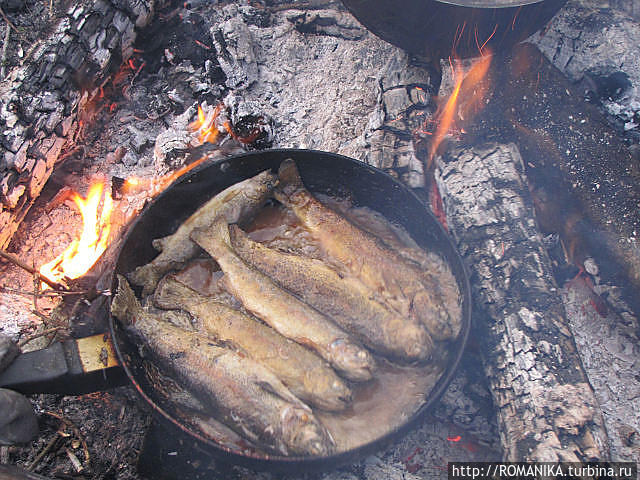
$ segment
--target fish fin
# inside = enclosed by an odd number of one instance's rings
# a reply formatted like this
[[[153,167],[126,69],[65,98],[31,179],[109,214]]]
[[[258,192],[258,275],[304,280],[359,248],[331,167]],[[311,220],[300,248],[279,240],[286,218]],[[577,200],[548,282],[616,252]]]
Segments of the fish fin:
[[[278,383],[270,382],[263,380],[257,380],[256,385],[266,392],[271,394],[285,401],[304,408],[311,410],[308,406],[292,393],[278,380]]]
[[[289,196],[299,189],[304,188],[304,186],[297,167],[295,163],[292,159],[286,159],[281,164],[278,171],[279,185],[274,190],[274,197],[282,203],[286,203]]]
[[[212,338],[219,347],[234,351],[235,353],[244,358],[251,358],[251,356],[248,352],[235,342],[233,340],[216,338]]]
[[[118,274],[118,287],[116,295],[114,295],[111,305],[111,313],[125,324],[130,325],[134,324],[140,315],[144,313],[143,309],[136,297],[128,282],[124,276]]]
[[[172,236],[170,235],[165,237],[154,239],[152,241],[152,245],[158,252],[162,252],[165,248],[165,244],[169,241]]]

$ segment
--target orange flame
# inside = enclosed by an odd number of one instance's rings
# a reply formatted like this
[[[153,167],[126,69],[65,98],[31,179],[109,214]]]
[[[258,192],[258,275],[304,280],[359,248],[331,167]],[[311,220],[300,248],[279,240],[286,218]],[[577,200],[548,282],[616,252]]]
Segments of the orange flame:
[[[72,279],[80,277],[92,267],[106,249],[111,228],[110,219],[113,208],[113,201],[110,194],[105,192],[105,183],[101,181],[90,186],[86,200],[74,191],[72,198],[81,213],[83,224],[83,230],[80,238],[73,241],[62,254],[52,261],[40,267],[39,273],[50,280],[57,282],[63,281],[65,278]]]
[[[196,167],[208,159],[209,157],[205,155],[199,159],[172,172],[158,178],[148,179],[144,179],[136,177],[130,177],[126,179],[122,189],[123,193],[130,194],[145,190],[150,197],[154,197],[178,178]],[[207,114],[199,104],[197,114],[197,119],[189,124],[189,128],[195,133],[197,133],[197,141],[201,144],[207,142],[214,143],[218,137],[219,131],[215,123],[224,105],[220,104],[210,111]],[[224,126],[231,135],[230,125],[226,121]]]
[[[477,113],[488,89],[486,82],[482,82],[488,71],[491,61],[491,56],[483,44],[480,48],[483,56],[471,68],[466,74],[459,66],[457,60],[449,59],[455,83],[454,89],[443,108],[439,109],[435,116],[437,125],[428,153],[427,168],[430,168],[437,151],[442,142],[458,120],[460,121],[468,119],[470,115]]]
[[[215,121],[219,115],[222,109],[222,104],[220,104],[206,114],[200,105],[198,106],[197,119],[188,126],[195,132],[198,132],[198,138],[201,144],[206,142],[213,143],[216,141],[218,134],[218,130],[215,124]]]

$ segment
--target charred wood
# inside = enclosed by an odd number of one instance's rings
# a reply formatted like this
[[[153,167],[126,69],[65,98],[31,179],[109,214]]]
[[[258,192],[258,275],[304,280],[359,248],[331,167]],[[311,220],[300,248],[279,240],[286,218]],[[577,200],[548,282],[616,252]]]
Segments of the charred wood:
[[[473,125],[468,125],[469,139],[497,139],[502,142],[515,142],[519,147],[533,191],[538,217],[545,232],[556,232],[560,234],[571,261],[581,267],[588,256],[594,258],[600,267],[602,278],[614,284],[627,287],[627,298],[638,312],[640,308],[637,294],[640,284],[640,171],[636,160],[619,135],[595,105],[584,102],[584,95],[532,45],[523,44],[510,54],[493,59],[488,79],[493,91],[484,110]]]
[[[132,53],[137,28],[145,26],[151,19],[154,4],[153,0],[101,0],[74,4],[61,19],[51,35],[33,48],[21,66],[14,69],[0,85],[0,243],[0,247],[6,246],[51,174],[54,166],[65,144],[72,142],[78,127],[78,115],[93,97],[97,91]]]
[[[435,173],[452,234],[470,270],[476,314],[477,337],[482,345],[484,367],[492,392],[505,459],[511,461],[583,461],[608,459],[608,441],[601,412],[580,360],[573,337],[568,327],[566,316],[534,216],[533,202],[527,186],[522,159],[515,145],[485,144],[472,149],[460,147],[449,150],[439,161]]]

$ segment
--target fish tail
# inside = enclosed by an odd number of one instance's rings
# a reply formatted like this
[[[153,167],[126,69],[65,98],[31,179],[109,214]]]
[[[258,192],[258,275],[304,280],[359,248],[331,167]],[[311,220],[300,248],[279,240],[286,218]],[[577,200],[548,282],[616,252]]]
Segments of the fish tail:
[[[192,240],[208,252],[215,258],[217,257],[218,253],[222,253],[222,249],[227,250],[231,249],[231,243],[228,224],[225,218],[221,217],[217,217],[207,229],[198,229],[193,231],[190,236]]]
[[[231,243],[229,231],[229,226],[224,218],[219,218],[211,224],[210,233],[214,239],[215,238],[218,243],[223,244],[229,247],[231,246]]]
[[[130,281],[135,285],[143,287],[143,295],[145,296],[151,294],[162,276],[162,272],[158,271],[155,264],[153,262],[139,267],[132,272],[128,274]]]
[[[295,192],[305,187],[304,186],[297,167],[295,163],[292,159],[286,159],[281,164],[278,171],[279,184],[274,191],[274,195],[278,201],[285,203],[289,197]]]
[[[231,244],[232,246],[236,247],[239,245],[246,245],[248,240],[247,234],[239,227],[235,224],[231,224],[227,227],[229,228],[229,233]]]
[[[281,184],[287,185],[291,185],[299,187],[303,186],[302,185],[302,181],[297,167],[295,163],[292,159],[285,159],[281,164],[278,171],[278,176],[280,180]]]
[[[121,275],[117,275],[118,281],[118,290],[111,303],[111,313],[119,319],[122,323],[129,325],[135,324],[137,319],[144,310],[136,298],[134,293],[125,277]]]

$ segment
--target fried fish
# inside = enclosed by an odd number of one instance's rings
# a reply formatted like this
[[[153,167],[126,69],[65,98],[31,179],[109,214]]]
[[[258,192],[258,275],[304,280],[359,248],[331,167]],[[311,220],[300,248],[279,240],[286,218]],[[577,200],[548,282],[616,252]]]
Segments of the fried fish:
[[[375,362],[370,353],[356,342],[330,319],[289,292],[279,286],[265,274],[245,263],[233,250],[230,243],[228,223],[223,219],[219,219],[206,230],[195,230],[190,237],[217,261],[225,275],[222,283],[224,288],[241,301],[246,309],[260,318],[284,336],[308,347],[315,351],[332,365],[344,377],[354,381],[366,381],[372,378]]]
[[[215,417],[250,441],[275,453],[283,455],[325,455],[335,450],[334,442],[324,426],[317,420],[309,407],[291,393],[273,373],[253,360],[229,349],[220,347],[206,337],[180,328],[162,320],[160,315],[150,313],[141,306],[124,277],[118,275],[118,291],[112,300],[111,311],[123,324],[133,339],[148,349],[157,364],[208,408]]]
[[[138,267],[129,275],[129,279],[136,285],[143,287],[143,295],[150,295],[163,275],[172,270],[181,268],[185,262],[196,255],[199,250],[196,244],[190,240],[189,235],[194,229],[206,227],[211,224],[214,219],[220,216],[233,223],[252,217],[267,200],[277,182],[276,176],[269,171],[265,171],[253,177],[233,185],[214,196],[194,213],[172,234],[166,237],[154,240],[152,245],[161,253],[148,264]]]
[[[257,319],[230,307],[212,298],[203,296],[176,280],[170,275],[161,280],[154,295],[154,305],[166,309],[181,309],[189,312],[196,320],[197,330],[217,340],[237,346],[249,356],[269,369],[299,398],[313,406],[330,411],[344,410],[351,401],[352,395],[350,389],[326,362],[306,348],[284,337],[274,330]]]
[[[433,347],[432,339],[422,324],[411,317],[403,317],[396,312],[373,299],[370,290],[356,278],[339,274],[320,260],[283,252],[253,241],[237,225],[229,225],[231,246],[244,261],[261,271],[323,313],[333,319],[367,346],[378,352],[406,360],[423,360],[428,357]]]
[[[289,159],[282,163],[279,170],[279,185],[274,191],[275,197],[282,203],[291,208],[302,223],[317,239],[325,252],[339,261],[354,275],[377,294],[381,295],[388,304],[403,315],[410,315],[422,322],[434,339],[443,340],[455,337],[459,332],[461,324],[461,316],[450,313],[457,311],[454,305],[447,305],[439,291],[438,286],[432,282],[425,282],[420,266],[389,248],[376,236],[357,227],[343,216],[318,201],[304,186],[294,161]]]

